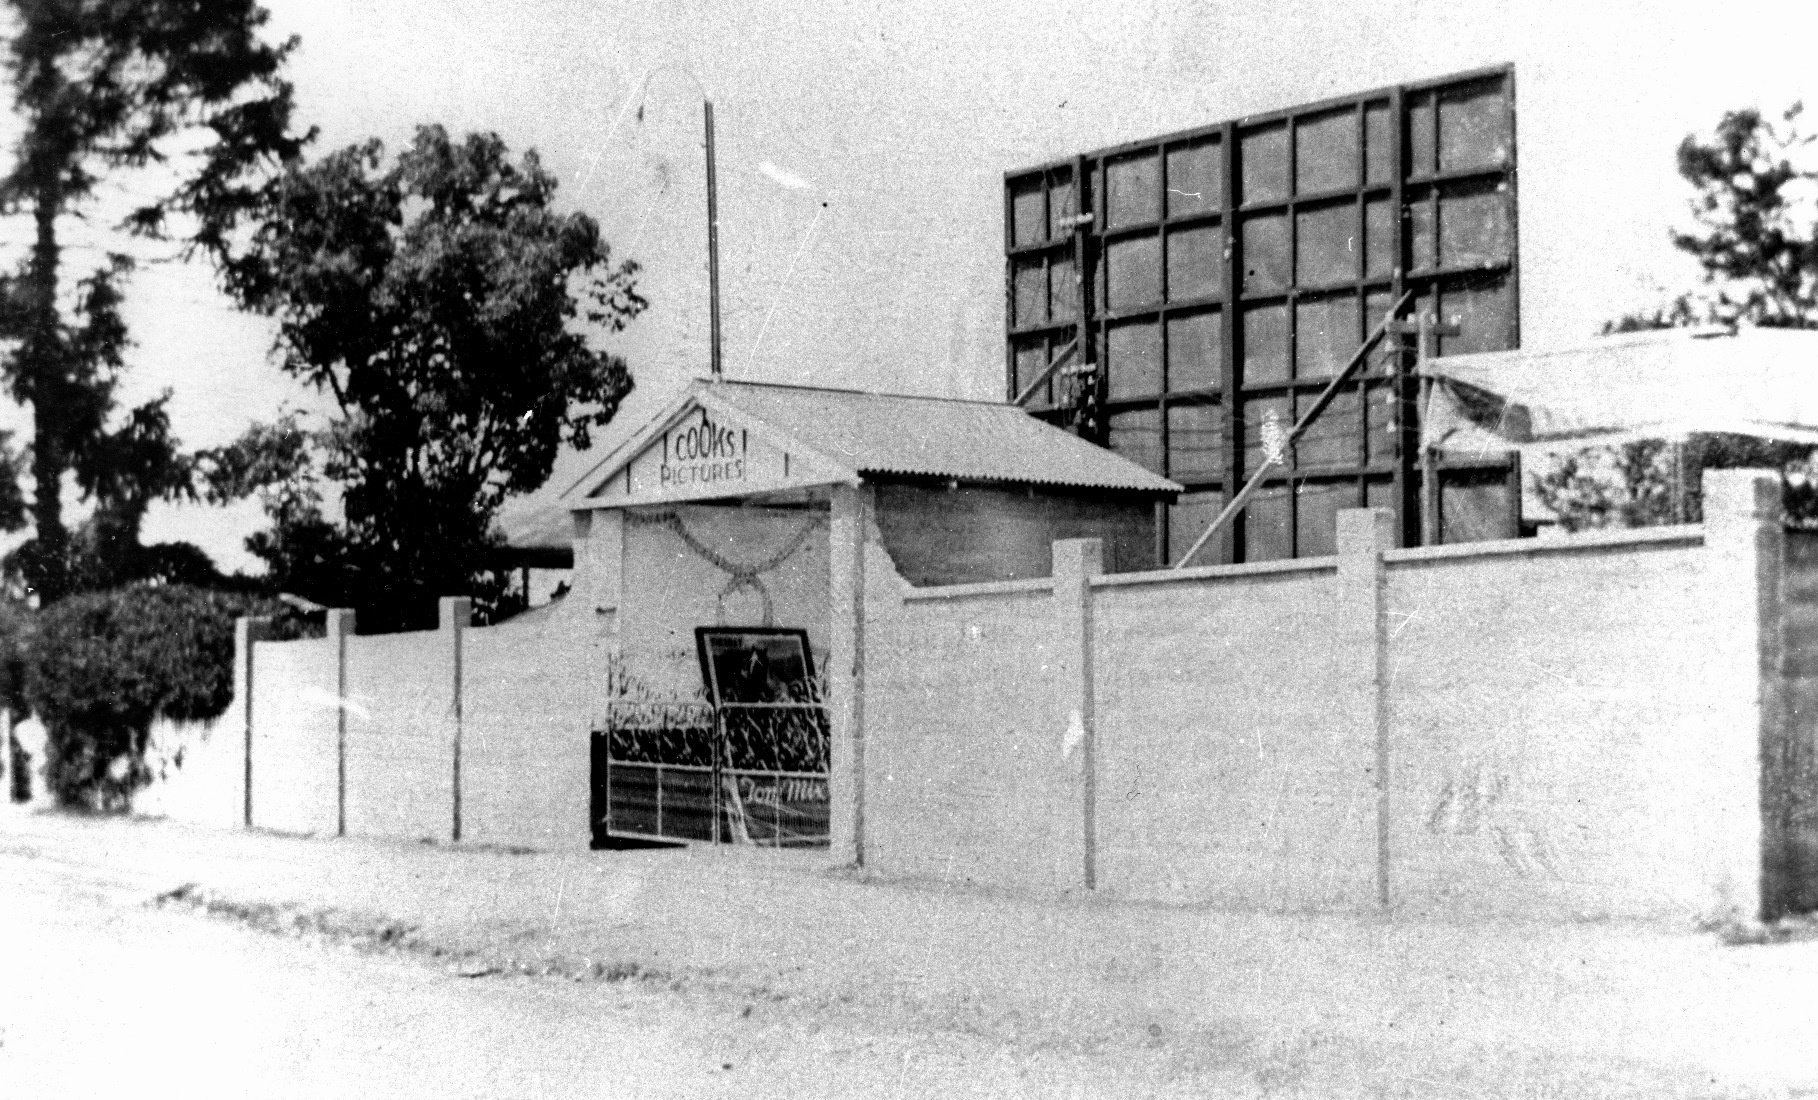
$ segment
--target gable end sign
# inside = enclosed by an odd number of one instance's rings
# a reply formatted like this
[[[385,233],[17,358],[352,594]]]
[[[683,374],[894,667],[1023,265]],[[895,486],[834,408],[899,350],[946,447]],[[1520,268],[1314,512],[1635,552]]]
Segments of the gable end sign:
[[[767,433],[725,419],[697,404],[686,411],[593,495],[599,502],[635,504],[728,497],[848,480],[849,475],[790,447],[787,439],[770,439]]]
[[[661,441],[662,452],[658,472],[660,487],[665,490],[744,481],[747,473],[746,460],[749,449],[749,431],[744,428],[736,428],[712,421],[704,409],[697,409],[698,416],[689,418],[691,422],[663,434]]]

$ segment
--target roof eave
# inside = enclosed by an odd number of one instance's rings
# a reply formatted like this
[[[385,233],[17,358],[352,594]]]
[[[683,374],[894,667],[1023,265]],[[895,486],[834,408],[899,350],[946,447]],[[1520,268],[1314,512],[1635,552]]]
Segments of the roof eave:
[[[1092,492],[1113,492],[1123,494],[1162,497],[1177,496],[1187,491],[1186,487],[1165,479],[1159,484],[1145,486],[1023,477],[996,477],[971,473],[921,471],[880,467],[862,467],[859,473],[868,480],[887,478],[945,481],[984,485],[1050,487]]]

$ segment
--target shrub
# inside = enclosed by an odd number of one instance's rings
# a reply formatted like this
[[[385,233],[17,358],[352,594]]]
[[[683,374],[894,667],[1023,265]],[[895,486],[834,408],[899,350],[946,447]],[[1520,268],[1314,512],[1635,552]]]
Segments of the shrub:
[[[243,614],[276,616],[279,636],[301,634],[300,624],[285,616],[282,605],[255,597],[178,585],[142,584],[66,598],[37,614],[23,653],[24,700],[43,722],[47,733],[46,783],[62,805],[105,811],[128,810],[133,794],[153,778],[144,758],[152,722],[160,716],[182,721],[216,718],[232,700],[234,621]]]

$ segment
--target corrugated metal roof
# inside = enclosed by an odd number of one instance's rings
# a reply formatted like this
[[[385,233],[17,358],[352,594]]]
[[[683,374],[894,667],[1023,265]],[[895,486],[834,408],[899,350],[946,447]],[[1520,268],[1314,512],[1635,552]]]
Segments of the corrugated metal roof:
[[[507,545],[513,548],[566,548],[571,544],[574,521],[569,511],[559,500],[539,493],[532,496],[514,499],[499,511],[495,524]]]
[[[1183,488],[1110,451],[1084,441],[1008,404],[730,381],[699,383],[693,391],[705,401],[721,403],[860,473],[883,473],[1178,494]]]

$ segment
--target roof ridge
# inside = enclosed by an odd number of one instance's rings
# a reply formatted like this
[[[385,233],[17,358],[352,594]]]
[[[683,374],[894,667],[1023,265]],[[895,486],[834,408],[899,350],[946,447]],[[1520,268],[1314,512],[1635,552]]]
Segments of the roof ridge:
[[[886,398],[1005,408],[1018,408],[1008,402],[973,398],[946,397],[933,395],[901,393],[795,383],[765,382],[722,378],[717,380],[711,379],[696,379],[696,383],[711,387],[724,385],[743,386],[761,389],[795,390],[850,395],[871,398]]]

